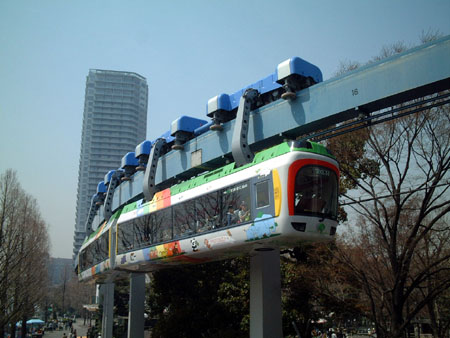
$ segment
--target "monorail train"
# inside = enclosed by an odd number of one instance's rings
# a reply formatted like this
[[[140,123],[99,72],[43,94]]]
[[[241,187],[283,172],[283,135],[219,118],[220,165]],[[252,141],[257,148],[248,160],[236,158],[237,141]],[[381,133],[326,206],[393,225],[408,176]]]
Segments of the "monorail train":
[[[257,153],[252,163],[236,168],[233,163],[178,184],[157,193],[151,202],[137,201],[124,206],[87,239],[80,250],[79,279],[84,281],[92,279],[100,283],[111,273],[120,271],[135,272],[148,272],[163,268],[169,265],[194,264],[240,256],[254,250],[259,251],[296,246],[300,242],[313,242],[330,240],[336,232],[337,221],[339,174],[338,164],[333,155],[324,147],[316,143],[307,141],[293,141],[284,143]]]
[[[97,283],[102,283],[110,276],[113,271],[114,262],[110,261],[114,254],[114,247],[115,243],[112,243],[113,238],[112,231],[115,231],[116,224],[122,210],[120,209],[114,213],[108,222],[104,221],[101,226],[86,239],[80,249],[78,257],[78,276],[80,281],[87,281],[94,278]]]

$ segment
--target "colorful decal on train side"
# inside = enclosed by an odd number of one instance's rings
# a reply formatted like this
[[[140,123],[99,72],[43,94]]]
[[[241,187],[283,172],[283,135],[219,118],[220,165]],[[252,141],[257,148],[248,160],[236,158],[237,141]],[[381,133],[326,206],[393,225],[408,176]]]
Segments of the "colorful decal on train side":
[[[192,250],[194,252],[198,252],[199,250],[199,246],[200,246],[199,242],[195,239],[195,237],[190,239]]]
[[[169,188],[162,191],[155,193],[154,197],[153,197],[152,201],[142,204],[142,200],[137,202],[136,203],[136,208],[128,212],[124,212],[120,215],[119,222],[120,223],[148,214],[167,207],[171,206],[171,195],[170,188]]]
[[[136,216],[139,217],[145,215],[147,213],[149,213],[149,208],[148,204],[142,204],[142,200],[140,200],[136,202]]]
[[[235,239],[232,238],[232,234],[230,230],[227,230],[226,235],[219,236],[208,239],[204,239],[204,243],[207,248],[211,250],[216,247],[222,246],[223,245],[230,244],[235,242]]]
[[[102,273],[106,271],[110,270],[110,263],[109,259],[105,260],[105,261],[93,266],[88,270],[85,270],[90,272],[90,276],[92,277]],[[88,277],[89,277],[89,273],[86,274],[86,272],[82,272],[81,274],[83,278]]]
[[[109,259],[89,268],[83,271],[78,274],[78,278],[80,281],[87,280],[93,278],[98,281],[104,279],[105,275],[102,274],[110,269],[110,263]]]
[[[323,223],[319,223],[317,226],[317,232],[318,230],[320,234],[323,234],[326,228],[325,224]]]
[[[143,249],[143,252],[145,260],[149,261],[166,258],[178,256],[184,254],[181,249],[180,242],[176,241],[151,247]]]
[[[96,240],[103,234],[103,230],[107,224],[107,223],[108,222],[104,221],[100,228],[100,229],[97,233],[94,238]]]
[[[143,214],[146,214],[152,212],[171,206],[171,195],[170,188],[168,188],[164,190],[156,193],[155,194],[152,200],[147,204],[148,208],[148,211]]]
[[[277,224],[274,217],[269,214],[263,214],[256,218],[255,218],[254,222],[245,230],[247,237],[247,241],[251,241],[256,240],[267,238],[279,235],[280,234],[274,234],[276,230]]]

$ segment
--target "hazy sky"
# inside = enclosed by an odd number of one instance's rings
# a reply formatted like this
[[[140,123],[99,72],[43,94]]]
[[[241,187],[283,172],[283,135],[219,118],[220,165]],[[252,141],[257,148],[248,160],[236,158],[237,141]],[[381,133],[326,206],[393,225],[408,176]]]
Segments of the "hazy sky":
[[[147,78],[149,91],[147,138],[154,139],[170,128],[170,122],[183,114],[204,118],[207,100],[220,93],[231,93],[272,73],[279,63],[293,56],[299,56],[320,67],[325,79],[332,77],[342,61],[367,61],[385,45],[400,41],[410,45],[418,43],[422,31],[438,31],[444,35],[450,34],[450,0],[417,0],[387,1],[253,0],[126,1],[0,0],[0,173],[11,167],[16,170],[23,188],[37,199],[44,219],[48,222],[52,245],[52,256],[71,258],[72,252],[85,81],[89,68],[134,71]]]

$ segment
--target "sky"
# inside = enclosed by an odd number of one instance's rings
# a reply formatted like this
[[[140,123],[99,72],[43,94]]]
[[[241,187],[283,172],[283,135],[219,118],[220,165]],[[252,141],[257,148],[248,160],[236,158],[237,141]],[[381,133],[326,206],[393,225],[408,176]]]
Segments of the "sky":
[[[80,0],[76,1],[58,0],[0,0],[0,174],[9,168],[15,169],[24,190],[36,198],[43,218],[48,223],[52,257],[71,258],[72,254],[85,82],[89,69],[103,69],[135,72],[147,78],[149,89],[147,139],[153,140],[171,127],[170,123],[183,114],[206,119],[206,102],[220,93],[232,93],[274,72],[277,65],[290,57],[298,56],[318,66],[326,80],[333,76],[342,62],[355,61],[363,63],[379,53],[382,47],[401,41],[408,45],[417,45],[422,32],[438,32],[443,35],[450,34],[450,0],[340,0],[189,0],[156,1],[152,0]]]

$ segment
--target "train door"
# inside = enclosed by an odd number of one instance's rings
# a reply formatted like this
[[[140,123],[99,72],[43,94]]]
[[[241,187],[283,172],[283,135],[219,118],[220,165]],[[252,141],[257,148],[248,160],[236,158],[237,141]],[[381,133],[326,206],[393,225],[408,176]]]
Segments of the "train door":
[[[251,214],[253,215],[253,219],[258,219],[262,217],[267,218],[268,216],[275,217],[274,195],[272,179],[272,175],[266,175],[253,178],[251,182],[251,186],[252,206]]]

